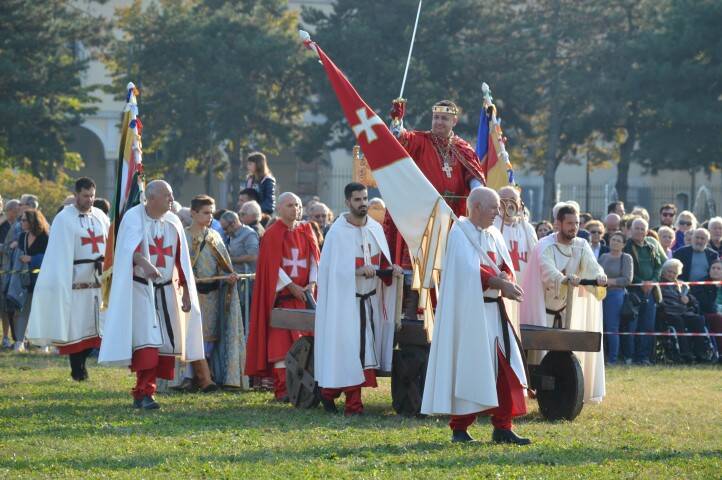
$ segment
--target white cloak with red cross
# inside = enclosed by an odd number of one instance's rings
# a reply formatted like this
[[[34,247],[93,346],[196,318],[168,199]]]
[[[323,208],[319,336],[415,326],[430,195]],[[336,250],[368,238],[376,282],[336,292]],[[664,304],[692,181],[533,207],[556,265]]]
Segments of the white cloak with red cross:
[[[497,391],[497,373],[499,369],[497,347],[502,350],[518,382],[524,388],[527,384],[523,360],[512,325],[506,324],[510,337],[510,352],[503,351],[503,335],[498,304],[484,302],[484,297],[495,298],[499,295],[499,290],[485,289],[482,283],[481,267],[490,267],[489,261],[494,262],[498,271],[501,264],[511,265],[511,259],[499,231],[492,226],[480,232],[467,218],[462,217],[454,225],[449,233],[432,341],[426,375],[421,412],[425,414],[440,414],[463,415],[485,411],[499,406]]]
[[[51,226],[48,244],[35,287],[29,320],[27,336],[32,343],[39,345],[55,344],[62,347],[102,335],[102,317],[100,313],[101,288],[73,288],[73,284],[85,287],[99,283],[99,275],[93,263],[73,264],[77,260],[94,260],[104,255],[109,226],[108,217],[100,210],[94,207],[88,212],[82,215],[75,205],[68,205],[55,216]]]
[[[145,347],[159,348],[161,354],[177,354],[186,362],[204,359],[204,353],[201,315],[187,242],[182,224],[175,214],[168,212],[156,221],[147,216],[144,205],[140,204],[130,209],[122,219],[117,237],[108,309],[106,313],[104,337],[98,362],[125,366],[130,365],[134,350]],[[169,348],[168,333],[158,291],[150,285],[132,280],[142,272],[134,269],[133,256],[136,251],[140,251],[157,267],[161,274],[156,283],[172,280],[172,284],[164,287],[174,338],[174,348]],[[191,302],[191,311],[186,313],[181,310],[181,291],[178,284],[181,273],[186,282]],[[176,266],[176,253],[179,261]]]
[[[403,288],[395,277],[388,286],[378,277],[367,279],[355,276],[356,269],[363,265],[390,267],[390,254],[381,224],[368,217],[366,226],[358,227],[348,222],[342,213],[333,224],[326,236],[319,264],[318,293],[315,324],[314,375],[321,388],[344,388],[363,384],[365,380],[364,369],[371,368],[391,372],[397,295],[397,288]],[[365,305],[367,322],[364,350],[365,366],[361,364],[360,302],[356,295],[369,293],[375,289],[377,294],[369,297],[369,305]]]

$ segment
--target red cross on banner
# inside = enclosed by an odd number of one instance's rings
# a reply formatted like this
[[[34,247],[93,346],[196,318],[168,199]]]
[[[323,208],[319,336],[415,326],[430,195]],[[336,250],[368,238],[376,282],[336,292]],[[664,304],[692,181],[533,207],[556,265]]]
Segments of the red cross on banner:
[[[101,235],[96,236],[92,229],[88,228],[87,232],[89,236],[80,238],[81,242],[81,245],[85,245],[92,244],[92,253],[100,253],[98,244],[102,244],[105,243],[104,237]]]
[[[164,240],[164,236],[159,237],[153,237],[153,244],[149,246],[149,251],[150,255],[156,255],[157,257],[155,266],[159,268],[163,268],[167,266],[166,265],[165,256],[172,257],[172,246],[163,246]]]

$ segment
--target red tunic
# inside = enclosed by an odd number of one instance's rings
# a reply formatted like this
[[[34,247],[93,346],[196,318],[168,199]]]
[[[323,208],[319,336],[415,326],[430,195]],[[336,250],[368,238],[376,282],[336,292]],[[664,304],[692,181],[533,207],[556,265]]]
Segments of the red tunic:
[[[457,216],[466,216],[466,202],[465,197],[469,194],[469,183],[472,179],[476,179],[485,185],[485,180],[480,162],[472,146],[466,141],[455,135],[448,141],[432,134],[428,131],[403,131],[399,137],[399,141],[405,148],[424,175],[440,194],[444,195],[464,198],[446,198],[447,202]],[[411,264],[406,246],[387,212],[383,225],[391,253],[393,262],[405,268],[410,268]],[[450,170],[445,171],[444,157]]]
[[[251,314],[247,347],[246,374],[252,376],[269,376],[274,362],[284,359],[288,350],[301,333],[288,330],[271,328],[269,324],[271,311],[274,305],[290,308],[305,308],[305,302],[287,298],[291,292],[285,288],[276,294],[276,289],[280,267],[290,276],[293,282],[300,286],[307,286],[312,260],[318,262],[320,256],[317,243],[311,227],[307,224],[300,224],[292,231],[279,219],[266,231],[261,241],[251,308]]]

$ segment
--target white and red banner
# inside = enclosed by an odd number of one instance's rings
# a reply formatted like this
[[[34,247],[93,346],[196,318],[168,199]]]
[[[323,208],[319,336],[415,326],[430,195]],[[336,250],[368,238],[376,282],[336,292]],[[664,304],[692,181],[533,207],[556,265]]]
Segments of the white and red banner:
[[[446,245],[446,239],[453,216],[452,210],[419,169],[379,116],[367,105],[343,73],[316,43],[311,41],[307,33],[302,31],[301,36],[306,46],[317,53],[344,112],[345,116],[368,163],[392,218],[407,244],[413,258],[415,275],[414,286],[424,293],[437,282]]]

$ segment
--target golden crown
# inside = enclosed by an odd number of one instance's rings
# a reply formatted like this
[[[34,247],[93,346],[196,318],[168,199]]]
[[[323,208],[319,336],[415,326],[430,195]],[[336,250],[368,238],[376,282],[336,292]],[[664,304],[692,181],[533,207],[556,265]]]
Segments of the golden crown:
[[[435,113],[443,113],[447,114],[456,115],[458,114],[458,110],[456,107],[444,105],[434,105],[432,108],[432,112]]]

